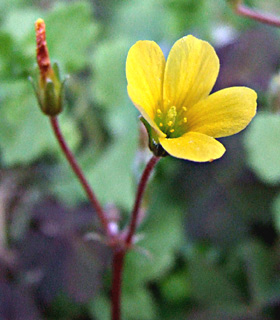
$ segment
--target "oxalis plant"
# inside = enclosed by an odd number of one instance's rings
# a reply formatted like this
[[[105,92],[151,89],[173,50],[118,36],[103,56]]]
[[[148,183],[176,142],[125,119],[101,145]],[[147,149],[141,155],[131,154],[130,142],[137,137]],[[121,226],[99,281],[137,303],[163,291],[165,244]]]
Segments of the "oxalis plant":
[[[137,242],[137,231],[140,224],[141,203],[150,176],[160,159],[169,156],[196,162],[211,162],[222,157],[225,152],[225,148],[216,138],[225,137],[238,133],[248,125],[256,113],[256,104],[257,95],[255,91],[246,87],[232,87],[210,94],[219,73],[219,60],[214,49],[208,42],[198,39],[191,35],[186,36],[175,42],[166,61],[159,46],[154,41],[138,41],[130,49],[127,56],[126,65],[127,89],[130,99],[141,114],[140,119],[145,126],[148,134],[151,157],[147,163],[138,184],[134,203],[129,220],[123,229],[115,222],[101,205],[64,139],[60,129],[58,116],[63,110],[63,95],[65,79],[61,78],[57,64],[51,64],[46,41],[45,24],[42,19],[38,19],[35,24],[36,34],[38,74],[36,78],[31,79],[40,108],[45,115],[49,117],[52,129],[61,149],[82,186],[99,219],[103,232],[103,239],[112,252],[111,318],[113,320],[121,320],[121,300],[122,278],[125,258],[128,251],[135,249]]]

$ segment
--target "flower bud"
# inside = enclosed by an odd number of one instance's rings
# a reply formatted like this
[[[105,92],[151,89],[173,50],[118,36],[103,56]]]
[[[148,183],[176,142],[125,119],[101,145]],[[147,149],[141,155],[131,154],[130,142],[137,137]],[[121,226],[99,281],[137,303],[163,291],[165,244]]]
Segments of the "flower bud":
[[[45,25],[44,20],[38,19],[35,24],[36,36],[37,59],[38,69],[38,73],[35,79],[30,78],[40,107],[43,113],[49,116],[56,116],[62,111],[63,107],[63,92],[65,80],[61,81],[58,64],[54,63],[52,67],[50,60],[46,40]]]

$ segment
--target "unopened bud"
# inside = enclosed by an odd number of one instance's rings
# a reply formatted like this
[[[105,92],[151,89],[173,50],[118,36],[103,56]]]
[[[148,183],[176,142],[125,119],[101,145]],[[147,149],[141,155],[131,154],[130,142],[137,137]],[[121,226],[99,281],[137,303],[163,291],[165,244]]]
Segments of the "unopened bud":
[[[59,72],[59,68],[57,64],[51,65],[48,50],[46,39],[45,24],[43,19],[38,19],[35,24],[36,38],[36,45],[37,61],[39,74],[34,79],[30,78],[34,88],[39,105],[43,113],[49,116],[55,116],[62,112],[63,106],[63,92],[65,80],[61,81]]]

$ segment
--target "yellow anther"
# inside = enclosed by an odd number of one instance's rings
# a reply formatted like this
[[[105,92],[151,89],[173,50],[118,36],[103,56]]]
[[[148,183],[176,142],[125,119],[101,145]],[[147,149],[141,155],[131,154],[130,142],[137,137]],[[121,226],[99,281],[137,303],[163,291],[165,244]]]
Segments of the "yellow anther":
[[[169,121],[167,124],[169,125],[167,126],[172,126],[173,125],[173,121]]]
[[[160,114],[163,112],[159,109],[157,109],[157,113]]]
[[[187,118],[185,116],[183,119],[184,124],[185,123],[187,122]]]
[[[172,129],[171,128],[170,133],[172,133],[176,130]]]
[[[164,125],[161,123],[158,125],[161,127]]]
[[[187,111],[187,108],[184,106],[182,107],[183,111]]]

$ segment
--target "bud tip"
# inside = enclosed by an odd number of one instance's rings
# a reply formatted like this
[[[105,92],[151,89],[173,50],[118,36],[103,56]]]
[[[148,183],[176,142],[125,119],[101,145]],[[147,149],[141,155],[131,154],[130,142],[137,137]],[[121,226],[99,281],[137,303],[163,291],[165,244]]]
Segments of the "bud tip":
[[[43,19],[39,18],[35,23],[36,38],[37,48],[37,61],[40,71],[42,81],[44,82],[46,78],[52,76],[52,72],[53,73],[50,60],[47,46],[46,37],[45,27],[45,23]]]

